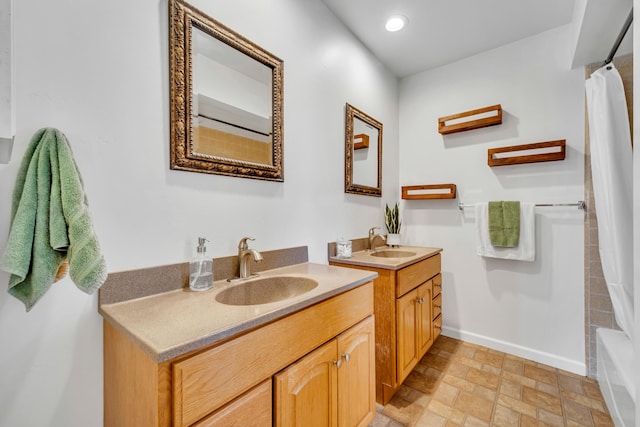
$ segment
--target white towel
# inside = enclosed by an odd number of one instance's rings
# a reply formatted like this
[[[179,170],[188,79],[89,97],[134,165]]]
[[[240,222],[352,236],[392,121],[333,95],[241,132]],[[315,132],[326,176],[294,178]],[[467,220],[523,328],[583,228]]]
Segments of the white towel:
[[[477,203],[475,208],[476,218],[476,251],[478,255],[486,257],[498,258],[514,260],[531,261],[535,261],[535,203],[520,203],[520,226],[519,243],[517,247],[510,248],[498,247],[492,246],[489,234],[488,219],[488,203]]]

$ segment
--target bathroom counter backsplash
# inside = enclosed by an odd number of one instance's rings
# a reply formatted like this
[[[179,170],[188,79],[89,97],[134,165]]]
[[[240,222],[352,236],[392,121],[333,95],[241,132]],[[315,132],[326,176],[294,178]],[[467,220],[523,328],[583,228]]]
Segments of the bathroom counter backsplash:
[[[260,278],[275,276],[297,276],[310,278],[318,282],[318,286],[304,294],[281,301],[257,305],[227,305],[217,301],[216,296],[225,289],[242,283],[229,283],[224,279],[215,281],[212,289],[204,292],[192,292],[186,286],[146,296],[108,303],[101,299],[99,307],[100,314],[133,341],[155,361],[162,362],[233,336],[322,301],[363,284],[376,278],[378,273],[305,262],[260,272]]]
[[[384,246],[377,247],[375,252],[371,252],[362,249],[353,252],[351,258],[340,258],[335,255],[335,243],[329,243],[329,262],[343,264],[346,266],[351,265],[371,267],[392,270],[398,270],[422,260],[430,257],[442,252],[442,248],[432,247],[408,246],[400,246],[396,248],[391,248]],[[396,258],[392,257],[383,257],[375,256],[376,252],[408,252],[414,254],[409,256],[404,256]]]

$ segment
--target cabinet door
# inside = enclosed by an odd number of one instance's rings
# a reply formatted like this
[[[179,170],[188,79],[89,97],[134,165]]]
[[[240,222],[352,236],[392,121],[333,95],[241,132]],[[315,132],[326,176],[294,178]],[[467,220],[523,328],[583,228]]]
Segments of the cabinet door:
[[[433,318],[432,309],[432,281],[429,280],[418,288],[417,308],[418,318],[417,333],[418,359],[421,359],[431,346],[433,342],[433,337],[432,322]]]
[[[339,427],[367,427],[373,420],[376,412],[375,403],[375,354],[374,317],[370,317],[350,329],[338,337],[338,354],[343,363],[338,370],[338,407]]]
[[[415,289],[396,300],[397,310],[397,382],[401,383],[416,365],[418,360],[417,355],[416,329],[418,312],[417,311],[418,291]]]
[[[337,340],[332,340],[301,359],[275,376],[275,425],[286,427],[296,426],[303,427],[337,427],[337,370],[334,364],[341,363],[337,358],[338,351]]]
[[[270,427],[272,424],[272,381],[269,379],[223,407],[211,415],[193,425],[193,427]]]

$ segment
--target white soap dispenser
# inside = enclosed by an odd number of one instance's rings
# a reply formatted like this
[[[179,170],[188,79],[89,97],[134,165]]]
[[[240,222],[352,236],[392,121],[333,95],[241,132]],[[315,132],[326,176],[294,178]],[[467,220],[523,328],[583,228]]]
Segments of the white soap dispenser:
[[[194,258],[190,263],[190,267],[189,286],[192,291],[204,291],[212,288],[213,284],[213,260],[206,256],[206,250],[205,241],[209,241],[203,237],[199,237],[196,256]]]

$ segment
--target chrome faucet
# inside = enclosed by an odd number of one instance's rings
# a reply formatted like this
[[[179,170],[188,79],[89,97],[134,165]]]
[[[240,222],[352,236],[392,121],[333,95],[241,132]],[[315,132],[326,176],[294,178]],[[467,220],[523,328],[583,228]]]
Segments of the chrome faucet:
[[[368,251],[375,251],[374,244],[374,240],[375,242],[376,238],[380,238],[382,241],[386,242],[386,238],[385,236],[375,232],[376,229],[379,229],[379,227],[373,227],[369,229],[368,238],[368,245],[369,243]]]
[[[256,239],[249,237],[245,237],[240,240],[238,247],[238,256],[239,274],[239,278],[242,279],[247,278],[251,276],[249,264],[249,259],[251,255],[253,258],[256,262],[261,262],[263,259],[261,253],[253,249],[249,249],[247,241],[248,240],[254,241]]]

